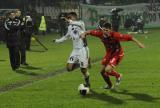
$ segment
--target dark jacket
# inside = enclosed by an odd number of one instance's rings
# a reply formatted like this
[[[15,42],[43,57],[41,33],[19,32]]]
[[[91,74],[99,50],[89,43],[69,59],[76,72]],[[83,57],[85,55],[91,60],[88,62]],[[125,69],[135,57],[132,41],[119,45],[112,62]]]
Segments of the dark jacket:
[[[7,47],[13,46],[20,45],[20,38],[17,33],[18,29],[19,31],[20,25],[20,20],[16,19],[12,19],[8,18],[9,19],[6,19],[4,24],[6,32],[6,39]]]
[[[25,19],[25,26],[24,30],[25,34],[32,34],[33,30],[33,25],[32,18],[30,16],[26,16]]]
[[[22,16],[18,17],[15,18],[20,21],[19,29],[18,29],[17,33],[20,38],[20,42],[21,46],[24,45],[25,45],[25,37],[24,33],[25,25],[25,18]]]
[[[120,16],[117,14],[113,14],[112,17],[112,26],[119,26],[120,22]]]

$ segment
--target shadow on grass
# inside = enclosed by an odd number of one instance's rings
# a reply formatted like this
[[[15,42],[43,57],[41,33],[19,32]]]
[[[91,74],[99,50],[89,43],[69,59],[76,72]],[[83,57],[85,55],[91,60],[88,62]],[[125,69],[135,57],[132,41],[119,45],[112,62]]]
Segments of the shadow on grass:
[[[29,50],[29,52],[46,52],[46,50],[39,50],[31,49],[33,50]]]
[[[42,75],[37,73],[31,72],[30,72],[22,70],[17,70],[14,72],[21,74],[32,76],[39,76]]]
[[[0,60],[0,62],[5,62],[7,60]]]
[[[122,100],[114,97],[112,96],[107,95],[104,93],[98,93],[92,90],[90,90],[91,94],[84,96],[82,97],[85,98],[89,98],[99,100],[113,104],[120,105],[120,104],[124,104],[126,102]]]
[[[131,96],[134,98],[132,99],[128,99],[131,100],[135,100],[149,102],[155,102],[155,101],[160,99],[160,98],[156,98],[150,95],[143,93],[136,93],[130,92],[127,90],[118,91],[116,90],[111,90],[113,93],[125,95]]]
[[[41,45],[35,44],[30,45],[33,46],[39,46]]]
[[[40,67],[36,67],[28,65],[28,66],[21,67],[21,68],[31,70],[42,70],[42,68]]]

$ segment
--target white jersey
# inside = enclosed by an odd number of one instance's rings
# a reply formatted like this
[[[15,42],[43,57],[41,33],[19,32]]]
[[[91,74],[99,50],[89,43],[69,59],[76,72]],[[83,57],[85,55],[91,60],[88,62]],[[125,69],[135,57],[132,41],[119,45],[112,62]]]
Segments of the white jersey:
[[[68,31],[66,35],[59,39],[55,39],[57,40],[54,42],[60,43],[68,39],[72,39],[73,45],[73,49],[71,53],[69,58],[68,59],[68,63],[79,63],[81,69],[82,68],[87,68],[88,66],[89,50],[87,46],[86,48],[86,43],[84,43],[84,42],[80,37],[80,36],[84,31],[85,33],[85,29],[84,22],[82,21],[72,21],[70,20],[68,28]]]
[[[59,43],[60,43],[68,39],[72,39],[73,45],[73,49],[80,49],[84,47],[84,43],[82,39],[81,40],[80,36],[84,31],[85,33],[85,26],[83,21],[73,21],[71,19],[68,27],[68,31],[66,35],[59,39],[56,39],[56,42]]]

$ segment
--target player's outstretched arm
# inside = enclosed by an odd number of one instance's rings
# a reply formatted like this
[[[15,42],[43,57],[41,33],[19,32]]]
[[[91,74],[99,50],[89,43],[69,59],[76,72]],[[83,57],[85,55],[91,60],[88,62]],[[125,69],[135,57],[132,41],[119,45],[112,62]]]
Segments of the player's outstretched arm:
[[[68,39],[69,37],[70,32],[69,27],[66,35],[59,39],[54,39],[53,42],[57,43],[61,43]]]
[[[68,35],[69,37],[68,32],[66,35],[59,39],[54,39],[53,42],[57,43],[61,43],[68,39]]]
[[[87,37],[86,36],[90,34],[90,30],[87,31],[83,32],[85,33],[82,33],[80,37],[83,39]]]
[[[58,39],[54,39],[53,42],[57,43],[61,43],[65,41],[66,39],[67,41],[67,37],[63,36],[62,38]]]
[[[133,36],[132,38],[133,42],[134,42],[141,48],[145,48],[144,44],[143,44],[135,38]]]

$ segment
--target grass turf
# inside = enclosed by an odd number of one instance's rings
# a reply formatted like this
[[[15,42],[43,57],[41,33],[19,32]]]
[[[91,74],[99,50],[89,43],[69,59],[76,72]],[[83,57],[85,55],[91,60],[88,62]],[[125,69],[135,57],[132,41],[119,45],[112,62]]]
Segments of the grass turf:
[[[100,61],[94,63],[89,71],[90,71],[92,87],[92,94],[85,96],[80,96],[77,90],[78,85],[83,82],[83,78],[79,70],[79,69],[69,73],[67,72],[54,76],[37,81],[13,90],[9,90],[5,92],[0,93],[0,108],[83,108],[98,108],[115,107],[130,108],[134,107],[143,108],[157,108],[160,104],[160,96],[159,92],[160,88],[159,81],[160,81],[159,76],[160,76],[159,69],[160,54],[159,45],[159,30],[150,30],[148,34],[140,34],[135,36],[144,43],[145,43],[146,47],[145,49],[139,49],[134,43],[130,42],[124,42],[123,45],[125,49],[125,56],[121,63],[116,70],[123,74],[123,78],[122,82],[120,86],[114,90],[104,90],[99,88],[105,84],[101,77],[99,73],[100,65]],[[27,53],[27,60],[31,67],[21,67],[19,71],[15,72],[11,70],[9,63],[8,55],[8,51],[3,44],[0,44],[1,55],[0,58],[0,87],[4,87],[6,85],[18,82],[21,82],[33,79],[36,79],[38,75],[44,75],[50,72],[53,72],[64,67],[70,53],[72,49],[72,41],[67,41],[63,44],[56,44],[51,42],[52,38],[57,38],[57,35],[49,35],[45,37],[39,35],[39,39],[47,46],[49,50],[45,52],[34,40],[32,43],[32,50]],[[88,41],[92,60],[99,59],[103,57],[104,53],[104,48],[99,39],[93,38],[89,38]],[[116,79],[112,78],[113,82]]]

